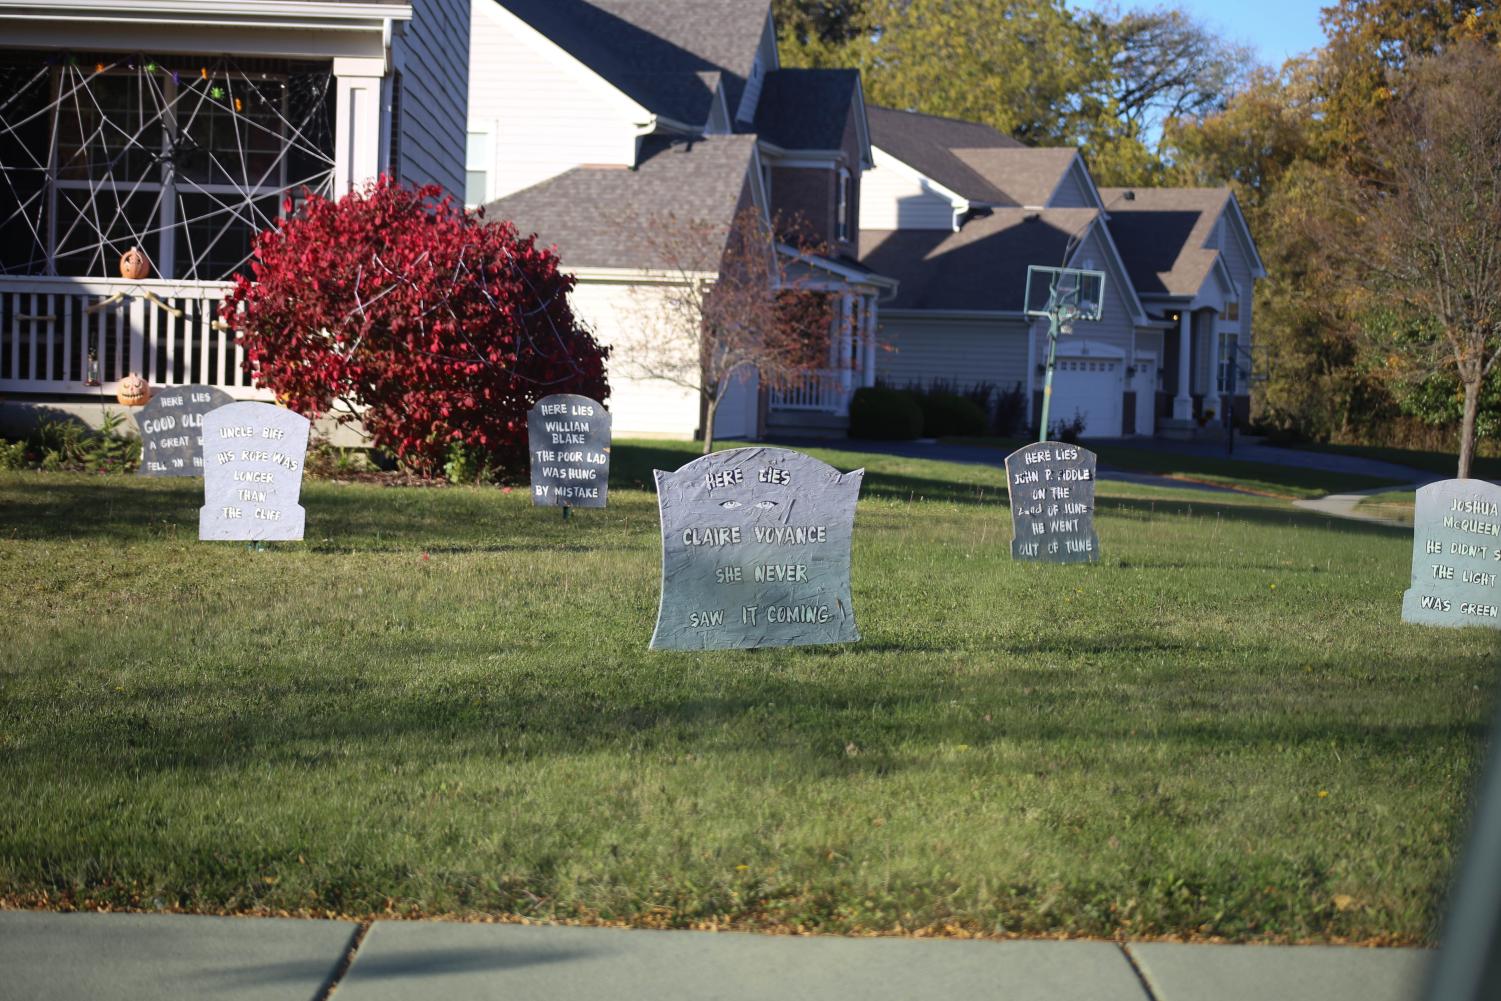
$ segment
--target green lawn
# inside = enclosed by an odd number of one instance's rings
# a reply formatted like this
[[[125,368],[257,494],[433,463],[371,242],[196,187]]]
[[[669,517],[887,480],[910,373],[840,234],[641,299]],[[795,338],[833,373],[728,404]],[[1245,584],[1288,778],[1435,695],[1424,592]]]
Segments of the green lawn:
[[[1368,513],[1409,524],[1414,521],[1415,489],[1406,489],[1382,492],[1365,497],[1358,503],[1357,508],[1364,513]]]
[[[1101,565],[1056,567],[1012,563],[1000,475],[986,468],[873,458],[856,523],[853,594],[864,641],[844,648],[649,654],[661,553],[648,470],[689,458],[683,446],[620,444],[608,511],[533,510],[524,491],[307,485],[308,541],[265,548],[196,542],[197,484],[57,474],[0,475],[0,901],[12,905],[335,914],[481,914],[671,926],[1048,934],[1223,936],[1230,939],[1432,941],[1496,687],[1497,634],[1402,627],[1397,615],[1411,555],[1408,533],[1301,513],[1273,500],[1100,485]],[[845,469],[860,457],[818,451]]]
[[[1391,480],[1360,475],[1243,461],[1232,458],[1175,454],[1154,450],[1111,445],[1093,445],[1086,442],[1104,465],[1124,470],[1154,474],[1190,482],[1209,484],[1255,494],[1288,499],[1321,497],[1327,494],[1371,489],[1389,484]],[[1008,452],[1026,443],[1019,440],[992,438],[952,438],[944,440],[956,444],[984,445]]]

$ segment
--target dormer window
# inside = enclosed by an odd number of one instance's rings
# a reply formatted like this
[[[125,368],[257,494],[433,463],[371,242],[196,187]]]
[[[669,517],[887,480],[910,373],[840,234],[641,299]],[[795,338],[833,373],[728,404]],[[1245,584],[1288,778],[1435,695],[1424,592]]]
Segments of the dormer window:
[[[848,169],[841,167],[838,174],[837,198],[836,207],[836,236],[838,240],[847,242],[851,239],[850,228],[850,197],[851,175]]]
[[[1233,300],[1225,303],[1222,311],[1219,318],[1228,322],[1238,322],[1240,317],[1239,305],[1238,301]]]

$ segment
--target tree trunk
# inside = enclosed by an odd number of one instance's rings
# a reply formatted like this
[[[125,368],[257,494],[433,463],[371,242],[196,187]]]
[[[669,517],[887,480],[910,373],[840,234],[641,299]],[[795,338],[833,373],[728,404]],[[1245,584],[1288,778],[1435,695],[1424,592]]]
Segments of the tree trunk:
[[[1475,430],[1479,397],[1482,379],[1464,382],[1464,400],[1459,452],[1457,478],[1469,479],[1475,447]]]
[[[720,399],[716,396],[708,399],[704,421],[704,439],[703,455],[709,455],[713,449],[715,418]]]

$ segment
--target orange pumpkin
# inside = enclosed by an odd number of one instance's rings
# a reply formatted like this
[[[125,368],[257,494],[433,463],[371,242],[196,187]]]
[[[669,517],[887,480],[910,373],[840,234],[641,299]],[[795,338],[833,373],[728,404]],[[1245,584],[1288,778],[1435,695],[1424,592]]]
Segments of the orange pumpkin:
[[[125,252],[120,259],[119,266],[121,276],[128,280],[137,281],[147,278],[151,272],[151,262],[143,250],[138,246]]]
[[[139,375],[132,373],[121,379],[117,387],[117,401],[124,406],[141,406],[147,403],[151,397],[151,391],[148,383]]]

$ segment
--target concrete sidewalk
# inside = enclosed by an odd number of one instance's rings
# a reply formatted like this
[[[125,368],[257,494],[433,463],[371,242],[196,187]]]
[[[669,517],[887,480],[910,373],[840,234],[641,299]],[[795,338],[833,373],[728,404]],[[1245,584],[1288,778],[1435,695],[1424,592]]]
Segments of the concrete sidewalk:
[[[1416,949],[1138,944],[1085,941],[976,941],[764,936],[752,934],[392,921],[363,926],[345,922],[159,915],[69,914],[0,911],[0,998],[33,1001],[224,999],[228,1001],[376,1001],[438,997],[450,1001],[721,1001],[843,999],[866,1001],[1313,1001],[1414,1001],[1430,952]]]

